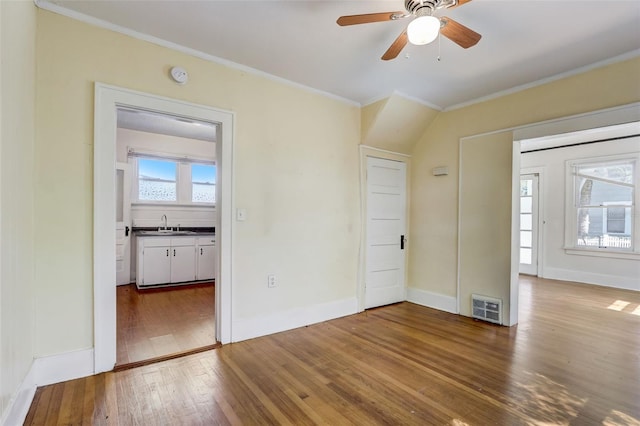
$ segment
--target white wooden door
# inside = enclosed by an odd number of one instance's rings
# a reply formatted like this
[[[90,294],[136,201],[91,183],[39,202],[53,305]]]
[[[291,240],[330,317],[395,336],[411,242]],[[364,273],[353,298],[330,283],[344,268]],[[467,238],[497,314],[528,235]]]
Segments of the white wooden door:
[[[406,164],[402,162],[376,158],[367,157],[367,189],[366,242],[365,308],[380,306],[405,300],[405,286],[404,277],[405,273],[406,209]]]
[[[131,189],[131,179],[130,164],[117,162],[115,173],[116,185],[116,285],[122,285],[131,283],[131,269],[130,265],[131,259],[131,226],[130,215],[131,205],[130,201]]]
[[[538,259],[538,174],[529,174],[520,176],[520,259],[519,272],[524,274],[533,275],[537,275]]]

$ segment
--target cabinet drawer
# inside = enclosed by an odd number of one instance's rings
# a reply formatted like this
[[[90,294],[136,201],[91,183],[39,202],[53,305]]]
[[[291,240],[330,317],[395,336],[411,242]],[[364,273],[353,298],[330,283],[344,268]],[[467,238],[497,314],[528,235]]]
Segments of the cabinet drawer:
[[[167,247],[171,245],[171,239],[167,238],[145,237],[147,238],[139,238],[141,241],[144,247]]]
[[[189,237],[181,237],[179,238],[171,238],[170,243],[171,241],[171,247],[190,246],[195,246],[195,238]]]

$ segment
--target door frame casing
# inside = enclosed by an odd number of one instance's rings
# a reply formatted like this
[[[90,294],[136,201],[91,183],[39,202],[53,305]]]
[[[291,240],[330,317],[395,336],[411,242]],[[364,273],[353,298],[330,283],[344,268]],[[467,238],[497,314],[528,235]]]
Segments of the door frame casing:
[[[194,119],[218,123],[218,140],[216,144],[216,159],[219,181],[216,187],[216,244],[219,249],[217,261],[215,314],[216,340],[225,343],[231,342],[232,254],[232,221],[233,201],[232,197],[234,113],[206,106],[95,82],[94,114],[93,251],[94,329],[94,374],[112,370],[116,361],[116,308],[115,235],[113,231],[115,220],[115,181],[117,109],[120,105]]]
[[[367,215],[367,158],[369,157],[402,162],[406,164],[406,204],[405,235],[410,235],[410,179],[411,155],[389,151],[364,145],[359,145],[360,163],[360,180],[361,232],[358,269],[357,300],[357,311],[362,313],[365,309],[366,275],[366,261],[367,227],[366,221]],[[407,238],[407,244],[405,248],[404,283],[406,299],[407,280],[410,238]]]

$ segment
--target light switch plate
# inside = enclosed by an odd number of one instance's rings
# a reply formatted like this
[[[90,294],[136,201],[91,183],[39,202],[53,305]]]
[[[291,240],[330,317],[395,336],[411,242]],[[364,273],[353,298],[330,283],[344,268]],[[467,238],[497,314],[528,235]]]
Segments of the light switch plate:
[[[238,208],[236,211],[236,220],[239,221],[245,221],[246,219],[246,209],[244,209]]]

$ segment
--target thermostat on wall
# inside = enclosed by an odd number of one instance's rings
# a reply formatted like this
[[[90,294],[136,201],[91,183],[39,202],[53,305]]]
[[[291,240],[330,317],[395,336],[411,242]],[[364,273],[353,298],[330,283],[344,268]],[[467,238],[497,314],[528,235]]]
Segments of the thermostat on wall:
[[[437,167],[432,169],[432,174],[435,176],[444,176],[448,175],[448,167],[444,166],[440,167]]]
[[[187,71],[183,68],[179,67],[172,67],[170,71],[171,76],[173,80],[179,84],[185,84],[188,80],[188,75]]]

